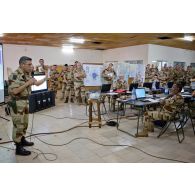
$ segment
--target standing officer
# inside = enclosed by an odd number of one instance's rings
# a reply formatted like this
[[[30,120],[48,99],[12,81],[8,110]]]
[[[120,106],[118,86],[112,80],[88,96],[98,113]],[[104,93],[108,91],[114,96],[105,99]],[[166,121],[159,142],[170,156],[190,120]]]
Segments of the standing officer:
[[[171,93],[168,97],[161,102],[161,103],[163,106],[162,111],[148,111],[144,113],[144,126],[143,131],[135,135],[138,137],[147,137],[148,135],[148,131],[154,131],[154,126],[153,121],[158,120],[160,120],[167,121],[171,119],[176,111],[179,111],[184,102],[184,100],[180,93],[182,89],[182,85],[180,84],[174,84],[172,88]]]
[[[68,66],[68,68],[67,73],[63,76],[65,76],[64,79],[66,80],[66,84],[65,97],[65,102],[63,103],[68,103],[69,97],[70,96],[71,96],[70,101],[72,103],[74,103],[73,97],[74,95],[74,76],[73,69],[73,65],[72,65]]]
[[[51,85],[50,83],[51,89],[51,90],[55,92],[55,99],[57,95],[58,86],[59,82],[58,80],[59,74],[57,70],[57,65],[53,65],[52,70],[50,73],[50,77]]]
[[[29,106],[28,97],[30,95],[31,91],[31,86],[34,85],[41,85],[47,78],[47,77],[43,79],[38,81],[30,76],[32,69],[32,59],[28,57],[24,56],[20,58],[19,63],[19,68],[9,76],[8,80],[9,82],[9,87],[8,89],[10,97],[10,101],[7,103],[10,105],[11,109],[11,115],[13,124],[13,128],[12,137],[16,145],[16,155],[23,155],[21,156],[29,155],[32,153],[31,152],[25,149],[24,146],[31,146],[35,144],[32,142],[28,142],[25,138],[26,131],[28,127],[29,110]]]
[[[66,77],[68,76],[66,76],[68,69],[68,64],[65,64],[63,67],[63,69],[61,73],[62,81],[62,97],[59,99],[62,100],[64,99],[64,95],[66,90],[67,82]]]
[[[77,62],[76,69],[74,71],[74,84],[75,96],[77,103],[81,103],[79,102],[85,103],[85,91],[84,82],[84,78],[86,78],[86,74],[82,67],[81,63],[79,62]]]
[[[113,65],[111,62],[107,68],[103,70],[102,75],[102,76],[108,85],[109,84],[113,84],[113,81],[116,77],[116,72],[114,70]]]

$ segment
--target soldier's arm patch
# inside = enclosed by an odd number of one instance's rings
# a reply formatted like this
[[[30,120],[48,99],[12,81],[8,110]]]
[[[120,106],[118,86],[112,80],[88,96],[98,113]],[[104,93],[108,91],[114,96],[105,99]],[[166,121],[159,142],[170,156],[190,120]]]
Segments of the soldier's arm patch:
[[[17,79],[17,75],[14,74],[12,77],[13,80],[16,80]]]

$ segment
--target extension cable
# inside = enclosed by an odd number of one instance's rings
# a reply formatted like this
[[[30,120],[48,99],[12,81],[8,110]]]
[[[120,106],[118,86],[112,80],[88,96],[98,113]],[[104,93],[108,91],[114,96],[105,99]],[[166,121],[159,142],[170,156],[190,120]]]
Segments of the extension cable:
[[[173,159],[157,156],[156,156],[152,154],[145,152],[145,151],[133,146],[129,145],[120,145],[116,144],[110,145],[100,143],[89,138],[83,137],[79,137],[74,139],[67,143],[63,144],[56,145],[54,144],[50,144],[44,141],[37,137],[39,135],[50,135],[54,134],[65,133],[71,130],[75,129],[79,127],[89,127],[87,126],[79,126],[81,125],[88,122],[89,121],[85,121],[80,124],[66,130],[55,132],[44,133],[40,133],[32,134],[26,137],[31,137],[35,136],[38,140],[43,142],[44,143],[48,145],[55,146],[63,146],[68,144],[74,141],[74,140],[83,139],[87,139],[97,144],[104,146],[117,146],[124,147],[124,146],[133,148],[142,152],[143,153],[155,158],[167,160],[172,161],[185,163],[189,163],[188,162],[176,160],[177,159]],[[13,141],[9,141],[5,142],[0,142],[0,145],[8,143],[13,143]],[[121,130],[118,130],[124,133],[128,134],[129,133]],[[32,126],[33,128],[33,124],[34,116],[32,122]],[[52,154],[51,152],[50,154]]]

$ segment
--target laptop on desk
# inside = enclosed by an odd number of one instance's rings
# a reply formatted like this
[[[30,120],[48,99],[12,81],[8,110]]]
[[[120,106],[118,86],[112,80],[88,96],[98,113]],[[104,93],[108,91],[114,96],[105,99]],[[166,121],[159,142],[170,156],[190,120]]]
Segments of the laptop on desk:
[[[136,99],[144,102],[148,102],[150,101],[146,99],[146,95],[145,88],[137,88],[136,90],[135,88],[135,93]]]

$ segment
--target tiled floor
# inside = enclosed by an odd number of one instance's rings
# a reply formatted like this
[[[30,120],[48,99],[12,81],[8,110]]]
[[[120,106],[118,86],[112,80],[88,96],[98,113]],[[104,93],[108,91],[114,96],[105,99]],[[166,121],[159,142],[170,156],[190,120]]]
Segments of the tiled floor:
[[[137,162],[144,163],[148,162],[153,163],[170,163],[174,161],[152,157],[134,148],[126,146],[105,146],[99,145],[88,139],[91,139],[102,144],[111,145],[127,145],[135,147],[155,156],[174,159],[181,161],[191,162],[195,162],[195,138],[190,123],[187,124],[185,128],[185,139],[182,144],[179,144],[175,133],[165,133],[161,138],[156,139],[160,129],[155,129],[155,133],[150,133],[148,138],[134,138],[122,132],[116,130],[116,127],[110,127],[105,125],[101,128],[96,127],[90,128],[87,127],[88,118],[85,112],[85,106],[83,106],[72,104],[64,104],[58,100],[56,107],[44,110],[34,114],[34,117],[32,133],[49,132],[56,132],[65,130],[78,125],[85,126],[73,129],[64,133],[49,135],[39,135],[38,138],[48,143],[59,146],[53,146],[43,143],[35,137],[31,138],[35,143],[34,147],[29,148],[33,153],[29,157],[15,156],[14,149],[15,147],[13,143],[2,145],[1,146],[12,148],[10,149],[0,147],[0,162],[17,162],[26,163],[57,162],[55,163],[63,162],[76,163],[80,162],[85,163],[107,163],[105,162],[115,163],[119,162],[122,163]],[[12,123],[4,120],[0,118],[0,137],[4,139],[1,141],[7,141],[11,139]],[[136,133],[136,117],[126,119],[121,120],[120,128],[131,133]],[[28,134],[31,132],[33,115],[30,115],[29,123]],[[4,110],[2,106],[0,109],[0,115],[4,117]],[[109,117],[116,117],[116,113],[111,113]],[[42,154],[36,155],[41,152],[50,154],[45,154],[46,159]],[[80,138],[71,142],[69,142],[76,138]],[[109,119],[105,114],[104,118]],[[58,119],[51,117],[52,116],[57,117]],[[132,114],[131,110],[127,111]],[[62,146],[58,145],[65,144]]]

